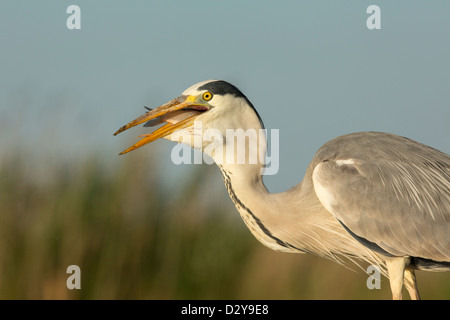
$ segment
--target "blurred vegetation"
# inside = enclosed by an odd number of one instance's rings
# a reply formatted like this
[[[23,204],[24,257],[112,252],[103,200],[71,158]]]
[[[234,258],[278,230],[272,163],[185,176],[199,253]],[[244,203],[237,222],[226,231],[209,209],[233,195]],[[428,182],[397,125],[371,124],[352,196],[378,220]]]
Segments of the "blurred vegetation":
[[[0,299],[380,299],[391,299],[388,281],[383,278],[381,290],[368,290],[366,286],[367,275],[353,265],[354,272],[329,261],[310,256],[275,252],[259,244],[248,231],[228,198],[224,187],[216,188],[222,182],[216,166],[192,165],[193,174],[180,182],[178,189],[171,192],[158,187],[157,163],[144,152],[135,152],[134,156],[122,157],[113,166],[105,166],[100,157],[92,156],[78,164],[56,163],[37,178],[35,174],[40,172],[38,163],[29,162],[24,154],[4,158],[0,163]],[[450,278],[447,273],[418,273],[419,284],[423,298],[450,299]],[[81,290],[69,290],[66,286],[67,277],[66,268],[73,263],[81,268]]]

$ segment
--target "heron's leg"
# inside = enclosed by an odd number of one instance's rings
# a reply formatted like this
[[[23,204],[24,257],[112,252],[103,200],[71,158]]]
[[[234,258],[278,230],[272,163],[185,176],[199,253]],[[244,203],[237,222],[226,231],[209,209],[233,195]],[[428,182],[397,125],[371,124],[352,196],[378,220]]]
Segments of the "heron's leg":
[[[412,300],[420,300],[420,298],[416,279],[414,270],[406,267],[404,277],[405,282],[405,286]]]
[[[391,290],[394,300],[402,300],[402,292],[404,280],[405,269],[409,259],[408,257],[394,257],[386,259],[386,265],[388,272]]]

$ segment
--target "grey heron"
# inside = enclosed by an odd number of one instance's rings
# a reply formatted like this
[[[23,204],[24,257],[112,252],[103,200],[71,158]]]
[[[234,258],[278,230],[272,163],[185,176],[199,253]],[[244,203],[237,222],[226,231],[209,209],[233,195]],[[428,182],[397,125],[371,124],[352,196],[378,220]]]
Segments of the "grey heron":
[[[259,241],[271,249],[286,252],[308,253],[333,260],[343,265],[343,258],[364,261],[381,267],[382,272],[388,277],[394,299],[401,299],[403,287],[407,289],[412,299],[420,299],[414,270],[450,271],[450,157],[445,153],[410,139],[389,133],[375,132],[352,133],[335,138],[321,146],[310,163],[301,182],[287,191],[279,193],[270,193],[264,185],[262,173],[264,162],[261,157],[256,161],[249,161],[252,153],[265,154],[267,146],[266,137],[260,134],[252,147],[249,139],[240,139],[240,146],[247,152],[243,162],[236,161],[236,153],[227,159],[229,152],[219,152],[217,146],[227,147],[233,143],[231,150],[236,150],[236,145],[226,134],[228,129],[258,130],[263,128],[263,122],[252,104],[238,88],[224,80],[209,80],[191,86],[178,97],[155,109],[150,110],[121,128],[114,135],[145,122],[145,127],[166,123],[154,132],[142,136],[140,141],[120,154],[126,153],[160,138],[180,142],[201,150],[212,158],[220,169],[230,197],[248,228]],[[207,140],[197,144],[195,139],[214,128],[215,148],[211,148]]]

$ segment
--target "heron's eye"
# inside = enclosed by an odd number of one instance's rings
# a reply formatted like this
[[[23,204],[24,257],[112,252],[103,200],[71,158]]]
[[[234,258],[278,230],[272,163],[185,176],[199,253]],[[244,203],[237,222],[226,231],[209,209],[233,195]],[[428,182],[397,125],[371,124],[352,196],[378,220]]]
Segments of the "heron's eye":
[[[203,95],[203,99],[206,101],[207,101],[211,100],[213,96],[211,92],[207,91],[209,92],[205,92]]]

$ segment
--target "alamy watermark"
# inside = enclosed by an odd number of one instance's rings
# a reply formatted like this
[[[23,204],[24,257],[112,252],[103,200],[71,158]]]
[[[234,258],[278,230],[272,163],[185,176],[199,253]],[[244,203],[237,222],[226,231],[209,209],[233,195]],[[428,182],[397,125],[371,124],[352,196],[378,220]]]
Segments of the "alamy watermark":
[[[370,275],[366,281],[366,285],[369,290],[377,289],[381,289],[381,274],[380,269],[378,266],[374,265],[369,265],[366,270],[367,274],[369,274]]]
[[[75,265],[71,265],[67,267],[66,272],[66,273],[71,275],[66,279],[66,285],[69,290],[77,289],[81,289],[81,270],[79,266]]]
[[[72,30],[80,30],[81,28],[81,10],[79,6],[77,5],[70,5],[69,7],[68,5],[66,12],[68,14],[72,14],[67,18],[66,23],[66,25],[67,29]]]
[[[224,135],[221,130],[214,128],[203,130],[202,121],[195,121],[193,127],[188,129],[182,129],[172,133],[170,140],[180,142],[173,147],[171,154],[171,159],[173,163],[177,165],[184,164],[211,164],[215,163],[219,165],[250,164],[260,164],[262,168],[262,174],[267,175],[275,175],[279,169],[279,129],[249,129],[245,130],[241,129],[226,129]],[[270,154],[266,152],[268,146],[266,138],[270,136]],[[203,151],[203,153],[198,153],[192,152],[192,149]]]
[[[66,19],[66,25],[67,29],[72,30],[81,30],[81,8],[77,5],[71,5],[66,8],[66,13],[71,15]],[[371,5],[366,9],[366,13],[371,15],[366,19],[366,25],[369,30],[377,30],[381,29],[381,8],[377,5]]]

